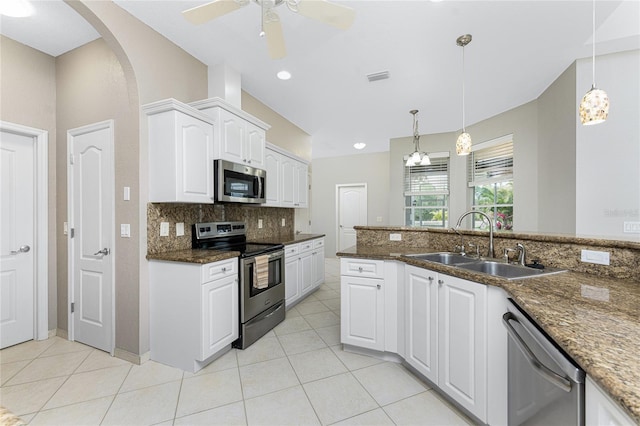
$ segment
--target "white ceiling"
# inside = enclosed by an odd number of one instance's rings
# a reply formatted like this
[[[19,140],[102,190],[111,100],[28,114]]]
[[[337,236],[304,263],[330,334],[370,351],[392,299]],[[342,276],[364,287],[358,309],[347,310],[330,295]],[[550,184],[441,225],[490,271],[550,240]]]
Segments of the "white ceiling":
[[[472,124],[537,98],[574,60],[592,55],[592,4],[591,0],[553,1],[385,1],[379,0],[335,1],[356,9],[356,20],[350,29],[342,31],[295,14],[283,6],[277,9],[281,19],[288,52],[286,59],[269,60],[264,39],[260,38],[260,8],[253,4],[200,26],[191,25],[180,15],[182,10],[202,4],[207,1],[155,0],[114,0],[118,5],[209,66],[226,63],[241,74],[243,89],[310,134],[313,140],[313,158],[389,150],[389,138],[412,135],[412,118],[408,110],[419,109],[420,134],[460,130],[462,123],[462,49],[454,42],[459,35],[470,33],[474,39],[465,49],[466,73],[466,125]],[[22,19],[1,17],[0,31],[7,36],[55,56],[97,38],[98,34],[60,0],[34,1],[39,14],[32,18]],[[598,0],[597,5],[596,53],[600,54],[640,47],[640,0]],[[369,83],[366,74],[389,70],[391,79]],[[288,69],[294,77],[285,83],[274,76],[281,69]],[[357,151],[351,146],[356,142],[368,143],[364,151]]]

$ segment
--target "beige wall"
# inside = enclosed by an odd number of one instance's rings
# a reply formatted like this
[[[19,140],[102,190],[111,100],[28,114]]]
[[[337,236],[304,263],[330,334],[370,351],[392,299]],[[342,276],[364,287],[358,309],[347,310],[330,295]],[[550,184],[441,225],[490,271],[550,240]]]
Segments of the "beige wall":
[[[575,207],[576,187],[576,118],[577,110],[575,101],[576,93],[575,82],[576,68],[575,62],[556,79],[538,99],[538,183],[538,226],[534,230],[538,232],[553,233],[575,234],[576,228],[576,211]]]
[[[57,282],[56,237],[57,233],[56,196],[56,133],[55,110],[56,106],[55,67],[55,58],[14,41],[4,36],[0,36],[0,120],[48,131],[48,185],[48,210],[49,214],[48,227],[48,293],[49,298],[48,311],[48,329],[53,331],[57,326],[56,296],[57,290]]]
[[[367,207],[368,223],[363,225],[385,225],[389,224],[388,214],[390,197],[389,176],[389,152],[382,152],[339,157],[317,159],[313,161],[313,175],[311,195],[311,232],[325,234],[325,256],[330,257],[335,257],[337,243],[336,238],[337,225],[336,218],[336,184],[367,183]],[[382,222],[377,222],[378,217],[382,218]]]
[[[115,226],[119,229],[120,222],[132,224],[132,235],[139,235],[137,215],[139,197],[137,173],[138,165],[138,143],[137,103],[131,101],[124,71],[118,59],[104,40],[99,39],[56,58],[57,92],[57,139],[66,141],[68,130],[109,119],[114,119],[115,211]],[[138,349],[132,343],[138,339],[137,329],[131,326],[127,313],[138,308],[138,281],[136,272],[139,266],[138,257],[138,240],[134,238],[116,238],[114,256],[116,268],[114,277],[116,309],[116,347],[131,352]],[[68,240],[62,235],[58,241],[58,328],[68,330],[67,315],[68,297],[67,286]],[[62,222],[68,216],[67,201],[67,179],[68,157],[66,144],[59,146],[57,166],[57,211]],[[132,187],[131,201],[123,201],[121,194],[124,186]]]
[[[246,92],[242,90],[242,109],[252,115],[269,124],[271,127],[267,132],[266,138],[269,142],[282,148],[308,161],[311,161],[312,151],[312,137],[264,104]]]

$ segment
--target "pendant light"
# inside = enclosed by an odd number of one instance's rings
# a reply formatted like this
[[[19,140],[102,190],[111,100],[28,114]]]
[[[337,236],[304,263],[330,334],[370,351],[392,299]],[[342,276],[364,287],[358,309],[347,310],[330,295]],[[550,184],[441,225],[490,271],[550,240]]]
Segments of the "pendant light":
[[[413,116],[413,132],[414,152],[410,154],[404,166],[410,167],[420,165],[429,165],[431,164],[429,156],[426,152],[420,152],[419,140],[420,136],[418,130],[418,122],[416,116],[419,110],[411,110],[410,112]]]
[[[472,37],[469,33],[461,36],[456,39],[456,44],[462,47],[462,75],[463,73],[462,82],[462,132],[458,137],[456,143],[456,151],[457,155],[462,156],[470,154],[472,143],[471,136],[466,132],[465,125],[465,70],[464,51],[464,47],[472,41]]]
[[[595,81],[595,47],[596,43],[595,38],[595,0],[593,0],[592,11],[593,44],[592,45],[592,87],[584,96],[579,106],[579,113],[580,119],[583,125],[590,125],[602,123],[607,119],[609,108],[609,99],[607,93],[603,90],[596,88]]]

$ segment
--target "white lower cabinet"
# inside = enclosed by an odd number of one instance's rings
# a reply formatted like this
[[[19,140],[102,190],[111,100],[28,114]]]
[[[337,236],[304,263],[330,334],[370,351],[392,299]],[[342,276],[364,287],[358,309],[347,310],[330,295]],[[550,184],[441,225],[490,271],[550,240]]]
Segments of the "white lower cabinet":
[[[321,285],[324,281],[324,238],[318,238],[295,244],[286,245],[284,249],[285,253],[285,304],[287,309],[297,303]]]
[[[239,335],[239,313],[238,262],[237,257],[204,265],[178,262],[149,261],[150,295],[150,359],[155,361],[191,372],[196,372],[230,348]]]
[[[636,424],[627,413],[624,412],[609,396],[605,394],[591,378],[587,377],[585,388],[585,422],[587,426],[630,426]]]
[[[407,335],[405,357],[406,362],[435,384],[462,406],[481,420],[486,421],[487,404],[486,325],[487,289],[484,285],[408,265],[405,268],[405,294],[406,330]]]
[[[404,325],[400,321],[404,314],[398,303],[399,288],[398,283],[399,265],[395,262],[377,260],[341,258],[341,343],[377,351],[383,351],[388,353],[403,354],[405,349],[400,348],[399,343],[404,341],[404,336],[400,336],[400,331],[404,330]]]

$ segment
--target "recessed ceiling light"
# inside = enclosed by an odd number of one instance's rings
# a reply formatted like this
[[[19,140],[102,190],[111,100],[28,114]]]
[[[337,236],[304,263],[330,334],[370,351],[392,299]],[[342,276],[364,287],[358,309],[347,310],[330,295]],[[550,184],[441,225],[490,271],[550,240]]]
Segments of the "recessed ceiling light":
[[[282,80],[289,80],[291,77],[291,73],[285,70],[282,70],[277,73],[277,77]]]
[[[355,149],[361,150],[366,147],[366,143],[358,142],[353,145]]]
[[[30,2],[26,0],[3,0],[0,4],[0,15],[3,15],[11,17],[26,17],[30,16],[34,13],[34,9]]]

